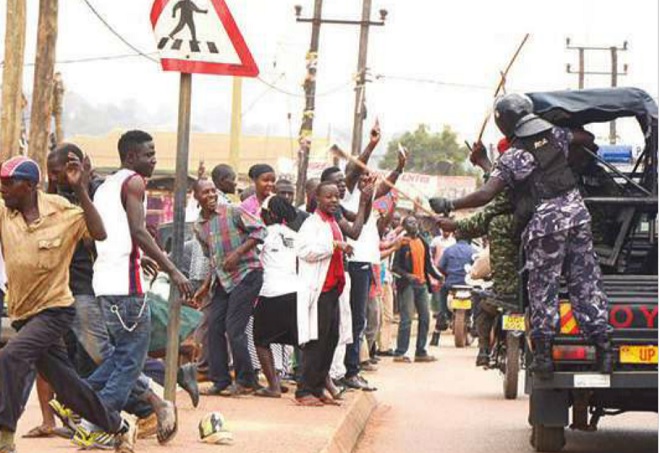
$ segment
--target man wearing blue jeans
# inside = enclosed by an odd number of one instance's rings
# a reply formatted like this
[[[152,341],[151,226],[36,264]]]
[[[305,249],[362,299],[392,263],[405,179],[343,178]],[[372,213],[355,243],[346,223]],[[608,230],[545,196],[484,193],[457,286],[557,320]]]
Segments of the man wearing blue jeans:
[[[136,130],[127,132],[120,137],[118,144],[121,169],[107,178],[96,191],[94,203],[108,231],[107,241],[96,243],[97,258],[94,264],[93,288],[101,308],[113,349],[111,355],[88,377],[88,381],[107,405],[116,410],[123,410],[140,375],[147,356],[151,328],[149,307],[144,297],[145,287],[143,280],[141,261],[143,252],[153,259],[161,269],[169,274],[171,283],[177,286],[181,295],[188,298],[192,297],[192,288],[189,282],[161,250],[147,230],[145,220],[145,200],[146,179],[152,175],[156,162],[153,138],[145,132]],[[175,410],[171,402],[165,402],[156,408],[160,421],[158,433],[159,443],[165,443],[172,439],[177,430]]]
[[[419,235],[419,227],[417,219],[412,215],[404,218],[403,225],[409,240],[395,255],[392,266],[392,271],[397,277],[396,284],[400,310],[400,320],[394,361],[409,363],[411,359],[406,356],[409,347],[412,321],[415,310],[418,315],[418,328],[415,355],[415,362],[431,362],[437,359],[433,356],[428,354],[426,350],[426,344],[430,321],[429,303],[430,277],[440,279],[441,277],[433,266],[428,245]]]

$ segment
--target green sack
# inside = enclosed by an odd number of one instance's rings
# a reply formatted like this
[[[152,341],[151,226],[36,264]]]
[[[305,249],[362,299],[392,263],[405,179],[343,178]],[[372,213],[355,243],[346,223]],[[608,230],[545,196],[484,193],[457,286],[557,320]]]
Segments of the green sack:
[[[149,352],[165,351],[167,343],[167,326],[169,319],[169,296],[170,286],[168,276],[160,273],[146,295],[146,300],[149,305],[151,312],[151,332]],[[181,322],[179,332],[179,342],[181,343],[189,336],[193,333],[201,321],[202,313],[192,308],[186,306],[182,306],[181,311]]]

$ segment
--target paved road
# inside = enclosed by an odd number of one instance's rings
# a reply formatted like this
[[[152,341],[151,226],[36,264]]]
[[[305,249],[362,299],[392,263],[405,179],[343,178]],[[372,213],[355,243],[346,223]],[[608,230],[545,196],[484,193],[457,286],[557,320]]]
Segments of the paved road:
[[[475,348],[458,350],[450,345],[451,337],[444,336],[440,348],[431,348],[430,352],[438,357],[440,361],[433,363],[405,364],[393,363],[388,359],[383,359],[379,371],[370,376],[370,380],[379,385],[378,398],[381,404],[374,414],[357,448],[355,453],[435,453],[532,452],[529,442],[530,429],[527,424],[528,399],[523,393],[521,380],[520,397],[514,401],[504,401],[500,376],[497,372],[478,369],[474,365]],[[658,452],[658,415],[632,413],[602,419],[597,434],[568,431],[565,452],[596,453],[643,453]]]

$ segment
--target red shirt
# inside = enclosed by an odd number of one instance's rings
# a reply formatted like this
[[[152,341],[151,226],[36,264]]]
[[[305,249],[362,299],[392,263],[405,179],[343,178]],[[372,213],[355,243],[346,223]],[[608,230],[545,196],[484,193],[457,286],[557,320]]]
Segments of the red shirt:
[[[335,248],[331,260],[327,275],[321,292],[328,292],[336,288],[341,295],[345,285],[345,278],[343,253],[339,248]],[[339,227],[334,217],[317,210],[316,212],[319,214],[322,220],[330,224],[332,231],[334,241],[343,241],[343,236]]]

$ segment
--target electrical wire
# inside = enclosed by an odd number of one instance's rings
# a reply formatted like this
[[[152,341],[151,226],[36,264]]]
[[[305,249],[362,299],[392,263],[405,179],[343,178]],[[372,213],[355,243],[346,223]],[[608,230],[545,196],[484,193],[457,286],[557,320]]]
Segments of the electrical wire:
[[[58,60],[54,63],[59,65],[64,64],[87,63],[89,62],[117,60],[122,59],[138,57],[144,57],[140,54],[136,53],[129,54],[124,54],[101,56],[84,57]],[[24,63],[24,67],[34,66],[35,64],[33,61],[28,63]],[[0,67],[4,67],[4,61],[0,61]],[[158,53],[154,52],[148,55],[155,55]]]
[[[133,50],[138,54],[143,57],[154,62],[158,63],[159,61],[153,58],[148,54],[144,52],[132,44],[127,40],[108,23],[106,19],[102,16],[90,2],[89,0],[82,0],[97,18],[104,24],[107,29],[119,39],[127,46]]]

